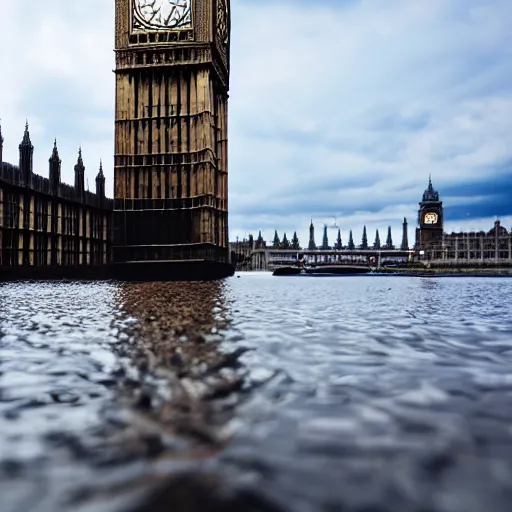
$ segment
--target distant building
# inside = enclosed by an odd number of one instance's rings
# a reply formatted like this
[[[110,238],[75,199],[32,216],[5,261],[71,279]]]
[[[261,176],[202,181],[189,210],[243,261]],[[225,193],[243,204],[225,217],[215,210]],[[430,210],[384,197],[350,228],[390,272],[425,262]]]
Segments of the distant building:
[[[315,241],[315,235],[313,222],[311,219],[311,223],[309,229],[309,237],[308,250],[315,250],[317,247]]]
[[[324,226],[322,244],[317,246],[315,240],[315,228],[312,220],[309,227],[309,240],[307,248],[301,249],[295,232],[290,244],[285,233],[282,240],[276,230],[272,243],[267,245],[260,232],[255,243],[250,236],[248,240],[230,244],[233,263],[237,262],[239,268],[254,270],[270,270],[276,266],[295,264],[300,256],[304,255],[309,262],[316,264],[327,264],[360,261],[364,261],[368,258],[377,258],[382,265],[402,263],[413,259],[428,261],[439,260],[451,265],[458,265],[461,261],[502,262],[506,261],[512,264],[512,234],[497,220],[493,228],[486,232],[454,233],[444,233],[444,214],[443,203],[430,178],[419,205],[415,244],[412,251],[409,246],[408,227],[407,217],[402,220],[402,239],[399,247],[393,244],[391,229],[388,225],[386,244],[381,243],[379,229],[376,230],[374,243],[369,245],[366,226],[364,226],[361,243],[357,246],[354,242],[352,231],[350,229],[347,245],[342,245],[341,230],[333,247],[329,246],[327,226]]]
[[[442,260],[454,263],[462,260],[487,262],[512,261],[512,234],[496,220],[493,227],[489,231],[449,233],[445,233],[443,229],[444,217],[443,204],[439,198],[439,194],[433,187],[431,179],[429,179],[429,184],[423,195],[422,200],[419,204],[418,219],[418,227],[416,231],[415,255],[420,260]]]

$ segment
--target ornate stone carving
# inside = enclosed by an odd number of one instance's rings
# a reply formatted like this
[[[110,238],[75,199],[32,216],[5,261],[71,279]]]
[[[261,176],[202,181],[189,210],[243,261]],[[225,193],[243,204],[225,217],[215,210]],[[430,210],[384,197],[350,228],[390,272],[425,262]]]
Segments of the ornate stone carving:
[[[229,42],[229,27],[229,9],[228,5],[227,0],[218,0],[217,5],[217,10],[216,31],[218,42],[227,49]]]

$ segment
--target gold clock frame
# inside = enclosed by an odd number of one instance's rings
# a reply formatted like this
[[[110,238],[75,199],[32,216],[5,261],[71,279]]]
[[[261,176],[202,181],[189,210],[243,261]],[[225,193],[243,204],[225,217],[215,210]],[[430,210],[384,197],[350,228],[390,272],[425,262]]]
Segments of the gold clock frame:
[[[424,225],[431,226],[437,225],[439,221],[439,214],[436,212],[428,211],[423,214],[423,217],[422,221]],[[427,219],[427,216],[432,216],[435,218],[434,222],[429,222],[425,219]]]

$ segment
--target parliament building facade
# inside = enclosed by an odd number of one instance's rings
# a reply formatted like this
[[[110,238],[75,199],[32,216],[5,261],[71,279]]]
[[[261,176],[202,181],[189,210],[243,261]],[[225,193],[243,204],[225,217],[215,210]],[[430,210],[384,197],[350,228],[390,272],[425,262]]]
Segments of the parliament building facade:
[[[431,179],[419,204],[418,217],[418,226],[416,230],[415,257],[421,261],[434,261],[454,264],[469,263],[512,263],[512,233],[502,226],[500,221],[496,220],[493,227],[489,231],[444,233],[444,215],[443,204],[437,191],[433,187]]]
[[[14,274],[13,269],[50,269],[57,276],[67,269],[95,268],[96,276],[106,275],[123,279],[212,279],[232,275],[234,270],[229,261],[228,221],[228,115],[231,17],[230,0],[183,0],[179,2],[132,0],[115,0],[115,104],[113,160],[114,166],[114,200],[105,198],[105,179],[100,165],[95,194],[85,189],[85,168],[80,150],[75,168],[74,187],[61,183],[61,164],[56,143],[49,161],[49,175],[47,179],[34,173],[32,144],[27,124],[20,148],[19,164],[3,163],[3,140],[0,136],[0,272],[3,277]]]
[[[33,148],[27,123],[19,148],[19,161],[17,165],[3,161],[4,138],[0,129],[0,279],[20,269],[53,269],[54,274],[41,273],[50,276],[70,275],[85,276],[88,270],[92,277],[110,276],[116,227],[113,223],[114,201],[105,197],[105,179],[101,163],[95,181],[95,193],[85,189],[85,168],[81,148],[74,169],[74,186],[61,182],[61,164],[56,141],[49,157],[48,178],[33,172]],[[407,220],[403,220],[401,244],[395,247],[391,238],[391,228],[381,244],[379,232],[375,232],[375,242],[368,241],[365,226],[361,243],[355,245],[351,231],[347,243],[342,243],[340,231],[334,244],[330,246],[325,226],[321,245],[316,245],[313,222],[310,226],[308,245],[302,248],[295,233],[289,240],[285,233],[281,241],[276,230],[273,240],[267,243],[259,232],[259,237],[230,244],[231,260],[234,264],[254,258],[254,269],[265,269],[271,254],[279,260],[299,251],[318,253],[318,257],[331,261],[333,256],[327,253],[378,251],[383,252],[399,251],[412,254],[414,260],[452,265],[470,264],[512,264],[512,234],[497,220],[489,231],[444,233],[444,209],[438,193],[430,180],[420,202],[414,247],[409,247]],[[339,253],[332,261],[341,261],[342,257]]]
[[[444,209],[438,193],[430,180],[419,204],[415,242],[411,248],[408,239],[408,226],[407,219],[403,219],[401,244],[394,246],[391,234],[391,227],[388,228],[387,237],[381,241],[379,230],[376,231],[373,243],[369,239],[364,225],[361,243],[355,243],[350,230],[347,243],[342,243],[340,229],[334,244],[329,244],[326,225],[323,232],[322,243],[318,246],[315,239],[315,229],[312,221],[309,228],[309,242],[305,245],[301,245],[295,232],[290,240],[285,232],[281,240],[276,230],[272,240],[266,241],[260,232],[256,239],[251,235],[245,240],[230,243],[230,248],[232,261],[255,270],[268,270],[273,265],[288,264],[294,260],[298,252],[307,253],[315,262],[324,261],[329,263],[354,259],[350,255],[362,255],[368,252],[384,254],[382,261],[395,262],[400,259],[414,262],[435,263],[439,266],[461,266],[502,265],[507,267],[512,265],[512,234],[497,219],[489,231],[448,233],[444,233]],[[398,254],[393,257],[393,250]]]
[[[92,193],[85,189],[85,167],[80,149],[74,170],[75,174],[74,187],[61,182],[61,164],[56,141],[49,159],[49,178],[35,174],[33,167],[33,148],[27,123],[19,149],[19,164],[15,165],[3,161],[4,139],[0,130],[0,277],[16,269],[27,268],[90,268],[108,265],[111,260],[111,224],[113,201],[105,197],[105,179],[101,164],[96,179],[96,192]]]

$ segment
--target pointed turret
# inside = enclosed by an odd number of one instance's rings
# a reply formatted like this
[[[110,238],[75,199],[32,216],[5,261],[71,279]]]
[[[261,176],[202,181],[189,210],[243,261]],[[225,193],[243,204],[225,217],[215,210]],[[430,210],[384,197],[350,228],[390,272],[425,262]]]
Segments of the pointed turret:
[[[310,235],[309,238],[308,250],[316,250],[317,247],[316,246],[315,240],[314,229],[313,221],[311,219],[311,222],[309,230]]]
[[[96,177],[96,195],[101,199],[105,198],[105,177],[103,171],[102,165],[102,161],[100,159],[100,164],[99,171]]]
[[[85,189],[85,168],[83,163],[81,146],[78,155],[77,163],[74,168],[75,176],[75,192],[76,196],[79,201],[83,200]]]
[[[21,175],[26,185],[30,186],[32,182],[33,166],[33,154],[34,148],[31,142],[30,138],[28,120],[26,123],[25,130],[22,141],[19,146],[19,166]]]
[[[57,192],[61,181],[61,160],[59,156],[56,139],[55,138],[52,154],[49,160],[49,174],[50,186],[53,193]]]
[[[280,240],[276,229],[273,243],[273,247],[275,248],[279,248],[280,246]]]
[[[385,247],[386,245],[386,249],[393,249],[395,248],[393,244],[392,237],[391,226],[388,226],[388,230],[386,242]]]
[[[297,250],[301,249],[300,248],[300,245],[298,237],[296,232],[295,230],[292,240],[292,249]]]
[[[290,247],[290,242],[288,241],[286,233],[285,232],[283,237],[282,244],[283,249],[289,249]]]
[[[324,227],[322,243],[321,249],[324,250],[329,250],[329,246],[327,230],[327,225],[324,225]]]
[[[256,241],[256,248],[261,248],[265,246],[264,240],[262,236],[261,230],[260,229],[258,237]]]
[[[341,231],[342,230],[338,229],[338,233],[337,237],[336,248],[337,250],[341,250],[342,248],[342,244]]]
[[[362,242],[360,248],[364,250],[364,249],[368,249],[368,241],[367,237],[366,226],[364,226],[363,229]]]
[[[401,250],[405,251],[409,249],[408,236],[408,225],[407,220],[404,216],[403,225],[403,230],[402,237]]]
[[[349,239],[347,248],[350,250],[354,250],[355,248],[355,243],[354,245],[352,230],[350,230],[349,235]]]
[[[376,233],[374,245],[375,250],[376,249],[380,249],[381,247],[381,245],[379,231],[377,228]]]

